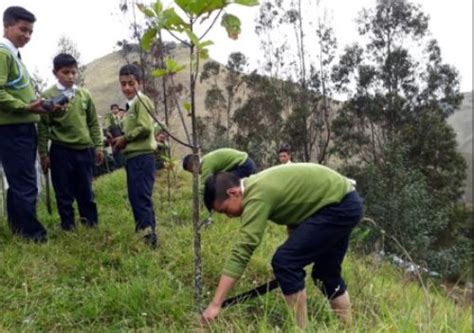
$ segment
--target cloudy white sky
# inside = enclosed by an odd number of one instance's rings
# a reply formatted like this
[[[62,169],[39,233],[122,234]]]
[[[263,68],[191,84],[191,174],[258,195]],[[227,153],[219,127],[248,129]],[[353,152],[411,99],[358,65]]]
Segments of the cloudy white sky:
[[[80,1],[66,0],[1,0],[0,5],[1,14],[8,7],[14,5],[22,6],[33,12],[37,18],[33,38],[22,51],[22,56],[31,71],[36,71],[49,82],[53,82],[51,61],[57,49],[57,42],[60,36],[66,36],[76,43],[84,64],[116,50],[116,42],[130,36],[129,27],[130,20],[122,15],[118,8],[119,0],[84,0]],[[430,16],[430,30],[440,44],[444,61],[453,65],[461,72],[461,91],[472,91],[472,0],[435,1],[431,0],[413,0],[422,5],[422,10]],[[259,9],[230,6],[229,11],[239,16],[242,21],[242,34],[240,39],[236,41],[229,40],[221,27],[217,26],[209,36],[218,45],[211,48],[210,56],[221,62],[226,62],[229,52],[242,51],[255,63],[260,57],[258,40],[254,30],[254,20]],[[356,41],[358,37],[355,22],[358,12],[364,7],[372,7],[376,0],[325,0],[324,4],[332,18],[332,23],[340,48],[349,43]],[[144,4],[151,1],[144,0]]]

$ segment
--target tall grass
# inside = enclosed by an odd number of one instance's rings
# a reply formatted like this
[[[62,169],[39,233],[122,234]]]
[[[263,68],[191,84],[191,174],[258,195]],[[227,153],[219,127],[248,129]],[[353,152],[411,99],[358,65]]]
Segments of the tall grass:
[[[49,243],[41,245],[29,243],[12,236],[3,220],[0,226],[0,332],[124,332],[189,332],[196,328],[198,309],[193,303],[193,268],[190,176],[181,173],[173,183],[171,201],[167,199],[166,181],[164,175],[158,180],[154,195],[160,245],[157,250],[151,250],[134,234],[134,224],[126,193],[125,176],[122,170],[96,180],[95,187],[99,210],[99,229],[89,229],[79,226],[75,232],[67,233],[57,228],[58,218],[56,211],[51,218],[43,206],[39,205],[39,216],[49,231]],[[344,273],[352,298],[355,323],[352,331],[361,332],[471,332],[471,306],[459,306],[432,285],[428,284],[429,293],[425,294],[417,282],[409,279],[389,265],[349,253],[344,265]],[[283,299],[278,291],[225,310],[211,330],[216,332],[297,332]],[[203,233],[204,293],[210,300],[226,256],[238,231],[238,221],[216,216],[214,222]],[[271,278],[270,258],[274,250],[286,237],[285,229],[270,226],[263,242],[254,255],[248,268],[234,293],[244,291]],[[308,279],[310,323],[307,332],[334,332],[343,330],[319,292]]]

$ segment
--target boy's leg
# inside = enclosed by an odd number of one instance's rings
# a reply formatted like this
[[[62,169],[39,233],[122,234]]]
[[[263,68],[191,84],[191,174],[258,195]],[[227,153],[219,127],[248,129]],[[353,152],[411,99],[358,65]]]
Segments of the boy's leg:
[[[18,234],[26,238],[38,241],[45,241],[47,234],[46,230],[37,219],[36,212],[37,190],[35,165],[37,140],[35,124],[22,124],[20,125],[4,125],[0,126],[0,156],[9,186],[7,193],[7,201],[8,221],[13,233]]]
[[[329,258],[325,262],[333,263],[334,267],[339,267],[339,276],[334,276],[330,271],[331,280],[324,279],[327,292],[332,295],[334,300],[345,292],[345,285],[340,275],[340,266],[346,250],[350,233],[353,227],[360,219],[362,212],[361,200],[358,196],[349,195],[333,209],[330,207],[322,209],[298,225],[286,242],[278,248],[272,260],[272,266],[276,277],[287,300],[294,300],[297,294],[303,290],[305,286],[304,282],[305,274],[304,267],[309,264],[315,262],[329,254],[336,252],[336,258]],[[320,269],[321,274],[325,274],[324,270]],[[336,307],[339,302],[335,302]]]
[[[300,291],[290,295],[285,295],[286,302],[292,311],[296,321],[298,327],[303,328],[306,326],[307,318],[307,301],[306,288]]]
[[[154,180],[155,164],[155,158],[153,154],[147,154],[145,155],[139,155],[128,160],[126,164],[128,194],[136,224],[136,232],[147,228],[151,228],[155,232],[155,219],[152,198]]]
[[[328,299],[332,309],[339,318],[346,324],[350,325],[352,320],[351,311],[351,306],[348,292],[347,292],[345,283],[341,276],[341,266],[345,256],[348,247],[350,232],[348,232],[346,237],[341,238],[334,246],[326,252],[321,253],[316,260],[312,270],[312,277],[315,282],[321,281],[320,288],[323,293]]]
[[[74,152],[75,157],[75,175],[74,180],[75,184],[74,187],[74,192],[78,205],[79,214],[84,224],[88,226],[96,226],[98,223],[98,219],[97,206],[94,198],[94,194],[92,188],[92,183],[94,174],[95,156],[95,149],[93,148],[86,149]]]
[[[51,178],[56,197],[58,211],[61,220],[60,224],[63,230],[72,230],[74,227],[74,207],[73,209],[75,178],[76,176],[74,172],[75,167],[74,152],[70,149],[52,143],[50,150]]]

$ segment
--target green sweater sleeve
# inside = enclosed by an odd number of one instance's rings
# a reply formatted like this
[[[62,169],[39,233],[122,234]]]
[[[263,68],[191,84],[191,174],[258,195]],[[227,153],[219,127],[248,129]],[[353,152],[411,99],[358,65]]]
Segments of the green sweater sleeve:
[[[38,151],[41,157],[48,154],[48,143],[50,135],[50,133],[49,120],[48,115],[42,115],[38,124]]]
[[[150,133],[150,128],[153,128],[150,118],[144,106],[141,101],[135,102],[140,104],[137,107],[137,120],[133,129],[125,134],[125,138],[127,142],[129,142],[146,138]]]
[[[222,273],[233,278],[238,279],[241,277],[254,251],[258,246],[260,244],[267,226],[270,208],[266,203],[260,200],[254,200],[247,204],[241,217],[241,226],[238,239],[234,245],[229,258],[228,258],[224,267]]]
[[[101,148],[103,145],[101,133],[101,129],[99,123],[96,110],[95,105],[90,94],[87,94],[88,98],[88,106],[86,111],[87,119],[87,123],[89,128],[92,141],[93,141],[94,147],[99,148]]]
[[[13,61],[8,55],[3,52],[0,52],[0,109],[4,110],[13,111],[19,111],[26,112],[27,103],[18,98],[17,98],[9,93],[6,88],[6,84],[8,81],[8,75],[11,66],[8,62]]]

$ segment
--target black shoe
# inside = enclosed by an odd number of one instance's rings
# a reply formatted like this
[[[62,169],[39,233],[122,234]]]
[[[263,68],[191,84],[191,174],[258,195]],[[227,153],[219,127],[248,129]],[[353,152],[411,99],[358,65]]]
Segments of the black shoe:
[[[86,218],[82,218],[81,216],[80,221],[82,225],[87,227],[90,228],[94,228],[98,227],[98,223],[93,221],[90,221]]]
[[[73,224],[65,224],[61,223],[60,226],[60,227],[63,231],[67,231],[70,232],[75,230],[75,225]]]
[[[33,235],[24,235],[23,238],[27,240],[32,241],[39,244],[46,243],[48,239],[47,237],[47,233],[45,232],[39,232]]]
[[[151,248],[155,250],[158,244],[158,238],[155,232],[153,232],[144,236],[145,245],[146,244]]]

